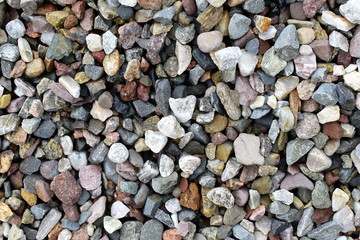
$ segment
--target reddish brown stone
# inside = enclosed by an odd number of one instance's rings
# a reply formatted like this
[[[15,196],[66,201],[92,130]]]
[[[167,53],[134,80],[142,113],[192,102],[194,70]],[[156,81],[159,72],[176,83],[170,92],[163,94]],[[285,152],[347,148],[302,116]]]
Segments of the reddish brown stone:
[[[12,163],[7,173],[8,177],[9,176],[16,172],[19,168],[19,164],[17,163]]]
[[[25,25],[27,26],[26,33],[26,35],[32,38],[36,38],[40,37],[40,33],[34,31],[33,24],[33,22],[29,22]]]
[[[352,58],[349,52],[345,52],[341,50],[338,52],[337,59],[337,63],[338,65],[342,65],[346,68],[347,67],[351,64],[352,60]]]
[[[117,85],[117,90],[120,94],[120,99],[124,101],[131,101],[136,99],[136,94],[137,96],[136,90],[137,86],[136,82],[132,81],[133,82],[126,82],[126,84],[121,84]]]
[[[138,84],[140,85],[137,88],[137,98],[143,100],[145,102],[147,102],[149,100],[150,94],[150,87],[148,87],[142,84]]]
[[[131,194],[123,192],[122,192],[119,190],[116,191],[115,200],[117,200],[123,202],[124,202],[124,199],[128,198],[132,195]]]
[[[50,185],[50,188],[55,194],[59,200],[68,205],[72,205],[76,203],[76,202],[80,197],[82,192],[82,188],[81,187],[77,182],[73,175],[68,171],[61,173],[54,177],[54,178]],[[71,191],[68,190],[71,189]]]
[[[130,206],[128,206],[130,210],[129,214],[128,212],[129,217],[131,217],[137,219],[138,221],[145,222],[145,218],[141,211]]]
[[[327,208],[325,209],[315,209],[315,211],[312,217],[312,220],[317,224],[319,224],[327,222],[333,214],[333,212],[331,208]]]
[[[57,240],[59,235],[63,229],[60,222],[58,223],[57,223],[53,229],[49,232],[48,236],[48,240]]]
[[[15,189],[19,189],[23,187],[23,182],[24,174],[19,171],[17,171],[17,172],[9,177],[10,182],[13,188]]]
[[[53,71],[55,67],[55,60],[53,59],[48,59],[46,58],[44,59],[45,69],[48,73],[49,72]]]
[[[49,13],[57,10],[57,8],[54,4],[47,2],[43,3],[40,7],[38,7],[35,13],[38,15],[46,15],[46,13]]]
[[[193,15],[195,14],[197,9],[196,4],[194,0],[182,0],[183,7],[185,11],[188,15]]]
[[[42,201],[46,202],[50,201],[50,200],[54,195],[54,194],[50,189],[50,185],[46,182],[42,180],[37,180],[35,183],[36,191],[37,195]]]
[[[327,123],[323,124],[322,129],[323,133],[325,133],[329,138],[339,140],[343,136],[344,132],[344,131],[340,124],[336,122],[329,122],[331,123]]]
[[[159,10],[161,9],[162,1],[163,0],[138,0],[138,3],[142,8],[150,10]]]
[[[316,13],[326,1],[327,0],[304,0],[303,4],[303,8],[305,15],[309,18],[315,17]]]
[[[336,175],[330,171],[326,173],[325,176],[325,181],[327,185],[331,185],[340,179],[341,178],[337,175]]]
[[[200,208],[201,198],[200,193],[199,195],[199,190],[198,186],[194,183],[190,183],[189,187],[185,192],[180,194],[180,204],[185,207],[188,208],[189,208],[195,211],[199,209]]]
[[[73,69],[67,65],[63,63],[56,61],[55,60],[54,66],[55,64],[56,71],[56,75],[58,76],[67,75],[71,75],[71,74],[73,71]]]
[[[348,116],[343,114],[340,114],[340,117],[339,122],[344,123],[349,123],[350,122]]]
[[[259,39],[259,54],[264,54],[272,45],[267,41],[266,41]]]
[[[78,19],[83,19],[85,12],[86,3],[83,1],[78,1],[73,4],[72,3],[71,9],[72,11]]]
[[[323,82],[334,82],[338,81],[338,78],[340,77],[333,75],[327,75]]]
[[[102,63],[106,55],[107,54],[103,51],[98,51],[96,52],[92,52],[92,56],[94,57],[95,61],[99,62],[97,63]]]
[[[21,222],[21,217],[14,213],[10,218],[8,221],[8,223],[12,225],[13,224],[14,224],[19,227],[20,227],[22,223]]]
[[[188,188],[189,184],[187,179],[185,178],[181,178],[180,181],[179,187],[181,192],[184,193]]]
[[[147,58],[141,57],[140,66],[140,70],[143,72],[147,72],[150,66],[149,62],[145,59]]]
[[[258,221],[265,215],[266,207],[265,205],[260,205],[260,206],[253,210],[252,214],[250,215],[249,219],[253,221]]]
[[[77,208],[77,204],[71,205],[62,204],[62,207],[67,218],[72,221],[77,222],[79,219],[79,212]]]
[[[236,178],[232,178],[234,179],[228,179],[230,180],[226,181],[226,187],[230,189],[231,190],[237,190],[243,186],[244,186],[245,183]],[[218,180],[221,180],[221,176],[220,179]]]
[[[22,76],[25,71],[26,67],[26,63],[23,61],[22,60],[18,60],[15,64],[10,74],[11,77],[14,78],[18,78]]]
[[[309,44],[318,58],[327,62],[329,62],[330,61],[333,54],[333,47],[331,46],[330,45],[328,40],[314,40],[313,42]]]
[[[251,30],[249,30],[244,36],[240,38],[233,41],[233,45],[238,46],[241,48],[245,47],[245,46],[251,39],[255,38],[255,35],[253,31]]]
[[[78,24],[78,20],[75,15],[69,15],[66,19],[64,23],[64,27],[67,29],[69,29],[77,25]]]

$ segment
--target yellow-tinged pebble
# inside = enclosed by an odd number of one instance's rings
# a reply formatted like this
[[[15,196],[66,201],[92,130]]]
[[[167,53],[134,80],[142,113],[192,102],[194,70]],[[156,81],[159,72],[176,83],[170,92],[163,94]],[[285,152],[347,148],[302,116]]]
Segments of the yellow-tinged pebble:
[[[36,194],[29,192],[28,192],[23,188],[21,188],[21,197],[30,205],[28,206],[32,206],[36,205],[37,201],[37,197]]]

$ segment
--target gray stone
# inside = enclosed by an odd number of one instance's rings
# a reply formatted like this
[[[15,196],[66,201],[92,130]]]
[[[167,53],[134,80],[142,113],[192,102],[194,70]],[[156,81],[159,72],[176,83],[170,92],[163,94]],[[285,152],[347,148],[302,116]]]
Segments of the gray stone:
[[[109,150],[108,146],[106,146],[104,142],[100,142],[99,144],[90,150],[90,152],[89,161],[94,164],[98,164],[104,161],[105,158]]]
[[[166,24],[170,24],[172,21],[173,16],[174,18],[175,12],[175,8],[173,7],[167,7],[169,8],[165,8],[155,13],[155,15],[153,17],[154,20],[163,24],[166,25]]]
[[[138,189],[138,184],[136,182],[126,181],[122,181],[121,183],[120,181],[119,187],[120,191],[134,195],[137,193]]]
[[[333,83],[324,83],[319,86],[319,88],[313,93],[312,97],[315,101],[322,105],[326,106],[331,105],[335,105],[338,101],[338,97],[336,89],[336,85]]]
[[[237,224],[242,220],[243,220],[246,214],[245,210],[243,208],[236,205],[235,205],[232,207],[227,209],[224,215],[223,219],[223,223],[226,225],[233,226]]]
[[[23,23],[20,19],[15,19],[7,23],[5,27],[6,31],[10,37],[16,39],[20,38],[24,36],[26,31],[25,25]]]
[[[169,115],[170,111],[169,110],[169,100],[171,96],[171,88],[170,83],[168,79],[160,79],[155,82],[155,99],[157,106],[157,107],[164,116],[165,116]]]
[[[164,228],[161,222],[157,220],[153,219],[146,221],[145,223],[142,227],[141,229],[140,240],[150,240],[148,239],[155,240],[162,240],[162,236]]]
[[[207,197],[214,203],[217,205],[222,206],[227,208],[231,208],[234,204],[234,198],[230,191],[227,189],[223,187],[212,188],[207,194]]]
[[[198,63],[194,68],[189,71],[189,81],[193,86],[197,85],[200,78],[205,72],[205,71]]]
[[[86,64],[84,68],[85,74],[93,80],[97,80],[101,78],[104,74],[104,69],[103,67],[90,64]]]
[[[56,129],[56,125],[50,120],[47,120],[43,121],[33,134],[34,136],[45,139],[49,139],[54,133]]]
[[[138,207],[142,208],[144,205],[147,198],[151,193],[151,191],[149,187],[145,184],[141,184],[141,185],[137,193],[134,197],[134,202]]]
[[[3,60],[9,61],[10,62],[14,62],[18,60],[20,56],[20,54],[18,46],[15,45],[10,43],[5,43],[0,46],[0,58]]]
[[[146,117],[148,117],[150,115],[155,111],[156,107],[152,104],[148,102],[145,102],[141,100],[136,100],[132,102],[138,115],[143,118]]]
[[[120,231],[120,236],[119,240],[139,240],[140,238],[141,231],[143,224],[142,222],[138,221],[128,221],[124,222],[122,227]]]
[[[252,14],[258,14],[265,10],[265,1],[263,0],[247,0],[243,3],[242,7],[244,10]]]
[[[175,38],[182,44],[187,44],[193,40],[196,32],[194,23],[187,26],[179,26],[175,31]]]
[[[46,214],[50,211],[50,207],[46,204],[45,203],[41,203],[36,205],[35,205],[30,208],[31,213],[34,217],[34,218],[38,220],[43,219]]]
[[[313,141],[296,138],[296,139],[289,141],[287,145],[286,146],[286,161],[288,165],[291,165],[298,161],[298,160],[312,149],[315,144]]]
[[[58,34],[54,34],[54,36],[50,45],[46,53],[46,58],[51,59],[59,60],[65,57],[69,56],[72,50],[72,43],[70,39],[63,36],[64,35]]]
[[[263,165],[264,163],[264,158],[260,153],[260,138],[256,136],[251,134],[241,133],[234,142],[234,146],[236,159],[239,163],[246,165]]]
[[[144,183],[147,183],[159,174],[159,172],[158,167],[156,163],[149,160],[147,160],[144,165],[140,168],[137,174],[137,176],[140,181]]]
[[[154,218],[158,220],[170,228],[175,228],[174,223],[172,219],[169,214],[168,214],[162,210],[160,209],[158,209],[155,214],[154,217]]]
[[[278,215],[276,214],[283,214],[287,213],[290,209],[290,206],[280,202],[281,201],[275,201],[270,204],[268,209],[270,213]]]
[[[330,221],[330,222],[325,223],[314,229],[307,235],[310,238],[317,240],[333,240],[337,239],[338,235],[339,234],[341,229],[341,225],[340,225],[334,221]]]
[[[117,45],[118,38],[110,31],[106,31],[102,36],[102,42],[105,54],[109,54],[111,53],[116,49]],[[96,17],[102,19],[100,18],[102,17],[98,16]]]
[[[61,212],[55,209],[51,209],[50,211],[45,217],[42,221],[39,227],[36,237],[37,240],[41,240],[46,238],[48,234],[52,229],[59,221],[60,220],[62,215]]]
[[[238,162],[237,162],[236,158],[230,158],[228,162],[227,162],[224,170],[221,175],[221,180],[225,182],[226,181],[235,177],[239,172],[242,166],[242,164]]]
[[[246,34],[249,30],[250,25],[252,20],[242,14],[236,13],[231,17],[228,28],[230,39],[236,39],[240,38]]]
[[[297,229],[297,236],[301,237],[306,235],[307,234],[313,229],[314,223],[312,219],[312,217],[314,213],[315,209],[311,206],[304,210],[301,218],[298,224]]]
[[[88,218],[92,215],[92,212],[90,211],[86,211],[81,213],[79,218],[78,223],[81,225],[86,222]]]
[[[20,123],[21,120],[19,116],[16,114],[10,113],[12,114],[8,114],[0,116],[0,136],[3,135],[4,135],[13,131],[17,128]]]
[[[169,194],[174,188],[177,184],[178,180],[178,176],[177,172],[173,172],[170,176],[164,178],[160,176],[152,179],[151,184],[152,187],[155,192],[161,194]]]
[[[295,25],[291,24],[284,28],[282,32],[281,32],[274,45],[276,51],[279,57],[286,61],[292,60],[293,59],[299,54],[299,50],[300,46],[297,36],[297,31]]]
[[[63,221],[62,219],[62,225],[61,223],[62,228],[63,228],[67,229],[71,231],[75,231],[79,229],[80,228],[80,224],[78,222],[74,222],[68,219],[64,219]]]
[[[315,186],[311,194],[312,205],[316,208],[318,208],[322,209],[331,207],[331,202],[329,192],[329,188],[325,182],[323,181],[316,181]]]
[[[232,230],[235,237],[240,240],[255,240],[255,238],[254,234],[249,231],[241,225],[240,224],[235,226],[234,226]]]
[[[23,173],[29,175],[30,175],[33,173],[38,171],[40,167],[41,163],[41,161],[35,157],[34,156],[30,156],[26,158],[20,163],[19,170]]]

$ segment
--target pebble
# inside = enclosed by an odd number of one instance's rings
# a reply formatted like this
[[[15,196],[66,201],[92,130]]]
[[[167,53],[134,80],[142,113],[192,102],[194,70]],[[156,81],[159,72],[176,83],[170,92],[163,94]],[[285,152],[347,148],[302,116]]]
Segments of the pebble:
[[[126,161],[129,157],[129,152],[125,145],[121,143],[115,143],[113,144],[112,144],[107,154],[107,156],[109,159],[111,161],[115,163],[122,163]]]
[[[276,76],[277,74],[283,70],[286,66],[286,61],[277,56],[274,47],[272,47],[266,51],[263,57],[261,64],[261,69],[268,75],[272,77]]]
[[[229,24],[228,29],[229,27],[229,35],[231,39],[238,39],[245,35],[249,29],[251,21],[252,20],[243,15],[239,13],[235,13],[231,18]]]
[[[38,230],[36,235],[36,239],[45,239],[46,237],[53,228],[59,221],[61,218],[62,213],[55,209],[51,209],[41,222],[41,223]]]
[[[343,15],[346,19],[355,24],[360,24],[360,20],[359,9],[358,1],[356,0],[350,0],[352,1],[348,1],[340,6],[339,8],[341,15]]]
[[[122,227],[122,223],[117,219],[109,216],[105,216],[104,219],[104,229],[110,234],[118,230]]]
[[[168,116],[164,117],[157,123],[157,127],[160,132],[167,137],[174,139],[177,139],[182,137],[185,135],[185,131],[181,126],[177,120],[173,115]]]
[[[190,155],[186,155],[181,157],[180,156],[179,162],[179,166],[181,170],[185,173],[189,175],[193,174],[194,172],[200,164],[201,163],[201,159],[198,157],[197,157]]]
[[[205,53],[209,53],[212,52],[220,47],[221,43],[222,43],[223,37],[222,33],[216,30],[214,31],[206,32],[199,34],[199,36],[197,38],[197,43],[200,50]]]
[[[55,194],[59,200],[68,205],[72,205],[73,204],[80,198],[81,192],[81,186],[77,183],[75,179],[71,174],[71,173],[67,171],[57,175],[53,180],[50,185],[50,188]],[[70,191],[69,193],[68,189],[72,189],[71,193]]]
[[[26,30],[25,26],[22,21],[18,19],[13,19],[15,20],[10,21],[6,24],[5,29],[8,35],[13,38],[16,39],[22,38],[25,34]]]
[[[334,212],[338,211],[344,207],[345,207],[346,203],[349,201],[349,197],[345,192],[338,188],[337,188],[333,191],[332,196],[332,209]]]
[[[227,189],[223,187],[218,187],[210,190],[207,194],[207,196],[214,204],[225,207],[229,209],[230,208],[234,205],[234,198],[228,189]]]
[[[242,133],[235,139],[234,144],[234,145],[236,160],[240,163],[246,165],[252,165],[256,164],[259,165],[263,165],[264,163],[264,158],[260,153],[260,138],[250,134]],[[244,152],[240,149],[248,149],[246,150],[248,151]]]
[[[153,152],[158,153],[164,148],[168,140],[166,136],[164,136],[161,132],[157,131],[147,130],[145,133],[145,143]]]
[[[97,189],[101,184],[102,183],[101,176],[101,167],[97,165],[88,165],[80,168],[79,175],[80,183],[82,187],[89,191]]]

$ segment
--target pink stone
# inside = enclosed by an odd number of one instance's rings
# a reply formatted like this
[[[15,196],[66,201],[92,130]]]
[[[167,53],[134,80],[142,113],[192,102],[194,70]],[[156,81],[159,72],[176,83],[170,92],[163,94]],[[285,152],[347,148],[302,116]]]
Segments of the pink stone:
[[[56,74],[57,76],[68,75],[74,75],[72,74],[74,70],[69,66],[63,63],[56,61],[55,62]]]
[[[232,192],[232,196],[233,195],[235,200],[235,204],[239,206],[244,206],[247,202],[249,198],[249,192],[247,188],[245,187],[241,187],[241,188]]]
[[[7,110],[8,113],[13,113],[18,112],[21,108],[26,99],[25,97],[20,97],[18,98],[17,98],[11,101],[6,110]]]
[[[240,177],[240,181],[243,182],[248,182],[253,180],[257,177],[258,173],[258,166],[254,165],[245,165],[242,169],[242,171]]]
[[[136,41],[141,35],[142,28],[137,22],[133,21],[134,22],[127,23],[122,26],[118,29],[119,37],[122,41],[122,46],[124,49],[128,49],[132,47]]]
[[[216,132],[218,133],[214,133],[211,137],[211,142],[216,145],[219,145],[223,143],[227,140],[227,136],[221,133],[222,132]]]
[[[304,0],[303,5],[303,9],[305,13],[305,15],[309,18],[315,17],[316,13],[326,1],[327,0]]]
[[[350,42],[350,46],[349,51],[351,56],[356,58],[360,58],[360,27],[357,27],[357,28],[353,37]]]
[[[86,143],[91,147],[95,147],[100,141],[100,136],[96,136],[89,131],[84,129],[83,131],[83,135],[86,140]]]
[[[292,3],[289,5],[291,17],[295,19],[302,20],[306,20],[307,18],[304,11],[303,7],[303,3],[301,2],[294,2],[296,3]]]
[[[280,188],[283,189],[290,190],[298,188],[303,188],[311,190],[313,190],[314,186],[314,185],[306,176],[301,173],[298,173],[294,175],[289,175],[289,174],[285,177],[281,183]]]
[[[249,78],[245,77],[239,77],[241,76],[237,77],[235,85],[235,90],[239,92],[240,93],[240,97],[239,100],[240,104],[244,106],[248,106],[252,104],[255,101],[258,94],[250,85],[249,82]]]
[[[226,135],[228,138],[229,139],[234,141],[238,136],[238,132],[232,127],[227,127],[226,130]]]
[[[84,16],[81,22],[80,21],[80,25],[84,30],[89,31],[93,29],[93,24],[95,16],[94,10],[91,8],[90,8],[85,11]]]
[[[184,237],[188,234],[190,227],[189,222],[181,221],[178,225],[176,234],[180,235],[180,236]]]
[[[300,77],[304,79],[308,79],[316,69],[317,67],[316,57],[315,54],[305,55],[299,54],[294,60],[295,67],[296,71],[296,74]]]
[[[102,170],[100,166],[98,165],[89,165],[81,167],[79,173],[80,183],[82,187],[89,191],[97,189],[101,184],[102,183],[101,176],[101,172]]]
[[[260,205],[260,206],[255,209],[254,209],[249,218],[250,220],[254,221],[258,221],[265,215],[266,207],[265,205]]]
[[[76,222],[79,220],[79,212],[77,208],[77,206],[76,204],[72,205],[67,205],[63,203],[62,205],[63,211],[64,209],[65,214],[69,220]]]
[[[254,72],[256,73],[251,74],[249,78],[249,82],[252,88],[259,93],[263,93],[264,91],[264,84],[261,79],[258,73]]]

